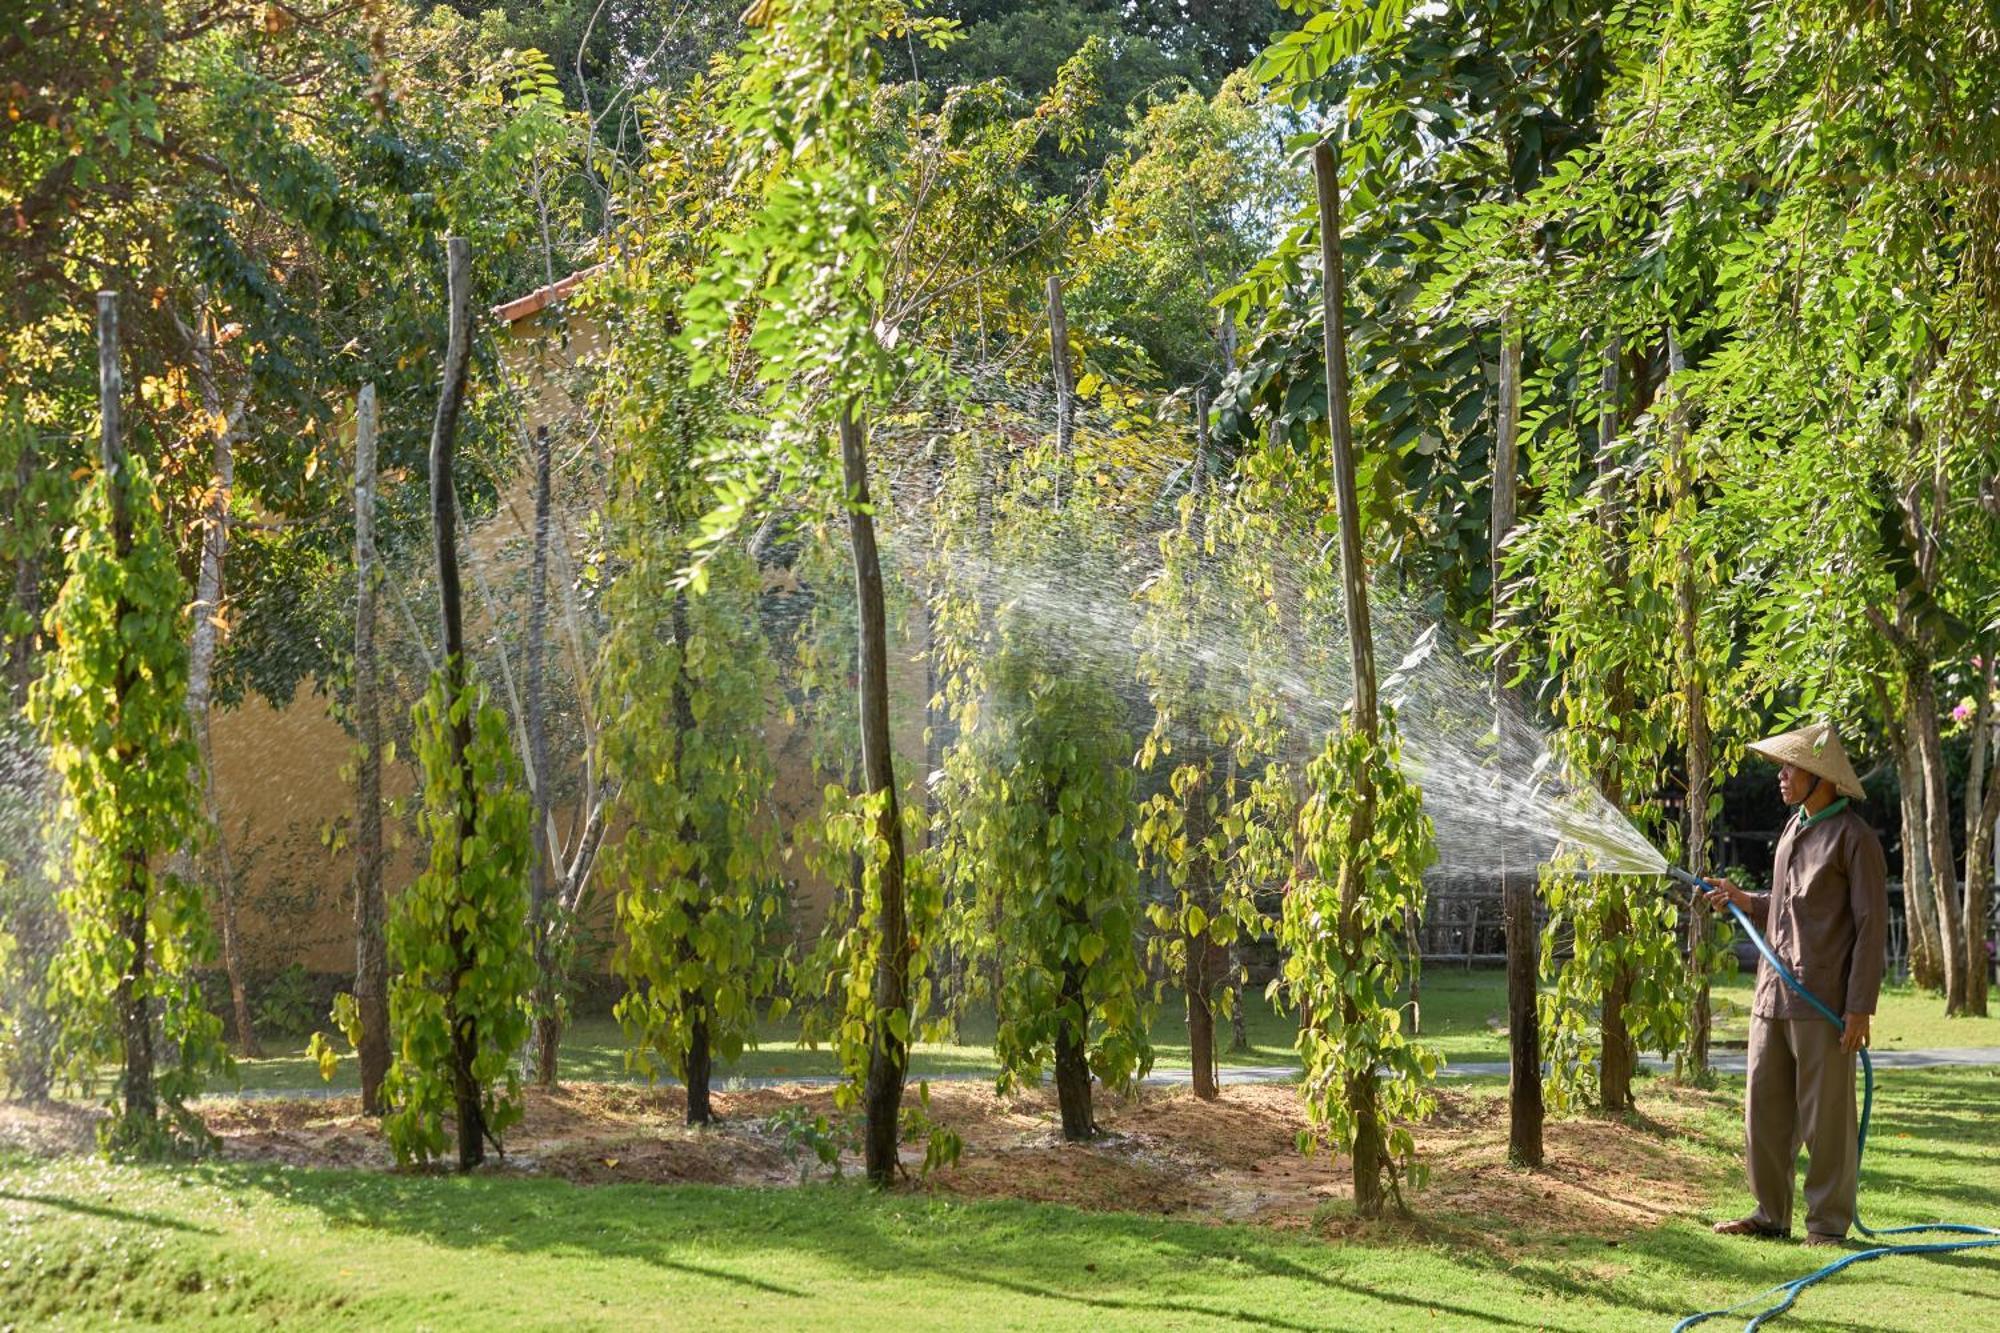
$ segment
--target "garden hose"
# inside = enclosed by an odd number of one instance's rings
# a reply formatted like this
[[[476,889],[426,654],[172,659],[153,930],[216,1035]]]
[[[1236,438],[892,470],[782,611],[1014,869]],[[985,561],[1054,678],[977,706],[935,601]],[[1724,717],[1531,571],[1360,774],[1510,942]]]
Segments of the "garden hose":
[[[1674,1326],[1677,1333],[1708,1320],[1731,1315],[1761,1302],[1765,1305],[1746,1322],[1745,1333],[1749,1333],[1788,1310],[1805,1289],[1852,1266],[1888,1256],[1944,1253],[2000,1246],[2000,1228],[1961,1223],[1926,1223],[1875,1230],[1862,1221],[1857,1207],[1855,1229],[1871,1240],[1907,1234],[1940,1233],[1979,1237],[1975,1239],[1877,1245],[1845,1255],[1808,1274],[1777,1285],[1732,1306],[1689,1315]],[[1845,1031],[1844,1019],[1803,986],[1748,917],[1732,902],[1727,906],[1764,960],[1770,964],[1788,987],[1837,1028]],[[1857,1161],[1865,1150],[1874,1090],[1872,1061],[1866,1045],[1859,1050],[1863,1092],[1857,1135]],[[1669,868],[1668,875],[1699,893],[1713,886],[1680,868]]]

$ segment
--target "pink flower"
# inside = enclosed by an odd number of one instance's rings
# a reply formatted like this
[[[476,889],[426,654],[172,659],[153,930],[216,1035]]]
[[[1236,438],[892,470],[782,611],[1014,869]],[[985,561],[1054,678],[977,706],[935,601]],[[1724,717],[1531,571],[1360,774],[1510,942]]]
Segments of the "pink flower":
[[[1969,702],[1960,702],[1952,711],[1951,716],[1954,722],[1963,724],[1970,719],[1973,711],[1972,706]]]

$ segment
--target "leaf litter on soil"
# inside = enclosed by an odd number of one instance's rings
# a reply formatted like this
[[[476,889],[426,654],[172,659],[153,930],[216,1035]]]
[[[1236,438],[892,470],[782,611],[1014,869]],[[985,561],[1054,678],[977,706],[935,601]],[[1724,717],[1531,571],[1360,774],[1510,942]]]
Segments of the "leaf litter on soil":
[[[1349,1164],[1324,1151],[1301,1155],[1294,1141],[1307,1122],[1293,1087],[1277,1084],[1228,1085],[1215,1102],[1201,1102],[1187,1089],[1148,1089],[1132,1100],[1099,1092],[1100,1137],[1083,1144],[1061,1141],[1052,1091],[1004,1097],[982,1082],[932,1083],[929,1113],[965,1140],[960,1163],[918,1181],[921,1145],[906,1145],[907,1188],[957,1197],[1022,1199],[1084,1208],[1353,1234]],[[1408,1196],[1413,1226],[1491,1248],[1564,1236],[1611,1240],[1703,1208],[1728,1166],[1697,1130],[1709,1095],[1661,1083],[1648,1086],[1646,1116],[1632,1120],[1577,1118],[1548,1122],[1546,1166],[1530,1173],[1507,1164],[1505,1107],[1495,1094],[1441,1089],[1438,1114],[1413,1129],[1430,1182]],[[511,1129],[494,1172],[553,1177],[581,1184],[680,1183],[780,1189],[831,1174],[771,1119],[782,1112],[836,1118],[830,1087],[794,1085],[715,1093],[720,1123],[705,1130],[685,1127],[679,1088],[577,1083],[551,1091],[528,1089],[523,1120]],[[350,1097],[202,1102],[199,1107],[226,1160],[300,1167],[387,1170],[395,1165],[377,1127]],[[60,1103],[44,1108],[0,1107],[0,1147],[42,1156],[87,1151],[96,1113]],[[858,1176],[859,1160],[842,1154],[842,1172]]]

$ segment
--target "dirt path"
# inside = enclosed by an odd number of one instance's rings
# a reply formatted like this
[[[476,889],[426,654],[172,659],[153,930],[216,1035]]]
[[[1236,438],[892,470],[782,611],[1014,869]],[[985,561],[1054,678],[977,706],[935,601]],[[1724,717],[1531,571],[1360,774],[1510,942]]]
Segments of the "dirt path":
[[[1130,1102],[1100,1094],[1101,1138],[1082,1145],[1061,1142],[1053,1099],[1046,1092],[1002,1099],[987,1083],[933,1082],[929,1113],[965,1141],[960,1163],[919,1182],[922,1146],[906,1146],[907,1188],[957,1196],[1028,1199],[1078,1207],[1340,1232],[1351,1190],[1347,1161],[1322,1152],[1303,1156],[1294,1144],[1306,1124],[1294,1087],[1235,1083],[1213,1104],[1197,1101],[1187,1089],[1147,1089]],[[1424,1227],[1492,1247],[1562,1232],[1613,1238],[1702,1208],[1728,1164],[1700,1144],[1693,1129],[1715,1096],[1654,1084],[1636,1122],[1579,1119],[1550,1122],[1546,1168],[1527,1174],[1505,1164],[1505,1108],[1493,1094],[1441,1090],[1439,1113],[1414,1131],[1430,1184],[1409,1198]],[[843,1174],[859,1172],[850,1124],[835,1112],[830,1087],[793,1085],[717,1093],[722,1124],[700,1132],[681,1125],[684,1105],[679,1089],[577,1083],[551,1093],[529,1090],[524,1118],[507,1136],[507,1156],[491,1170],[558,1177],[580,1183],[692,1183],[781,1188],[832,1174],[814,1147],[836,1154]],[[376,1124],[360,1115],[357,1096],[205,1102],[202,1109],[224,1160],[372,1170],[394,1168]],[[39,1111],[0,1107],[0,1144],[43,1155],[88,1150],[95,1112],[60,1106]]]

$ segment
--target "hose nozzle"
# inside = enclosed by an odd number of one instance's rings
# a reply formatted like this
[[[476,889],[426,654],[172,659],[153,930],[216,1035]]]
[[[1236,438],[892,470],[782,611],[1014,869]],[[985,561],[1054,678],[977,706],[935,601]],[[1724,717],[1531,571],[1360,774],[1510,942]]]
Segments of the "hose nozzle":
[[[1703,890],[1709,887],[1705,882],[1683,868],[1676,866],[1669,866],[1666,871],[1667,876],[1693,889]]]

